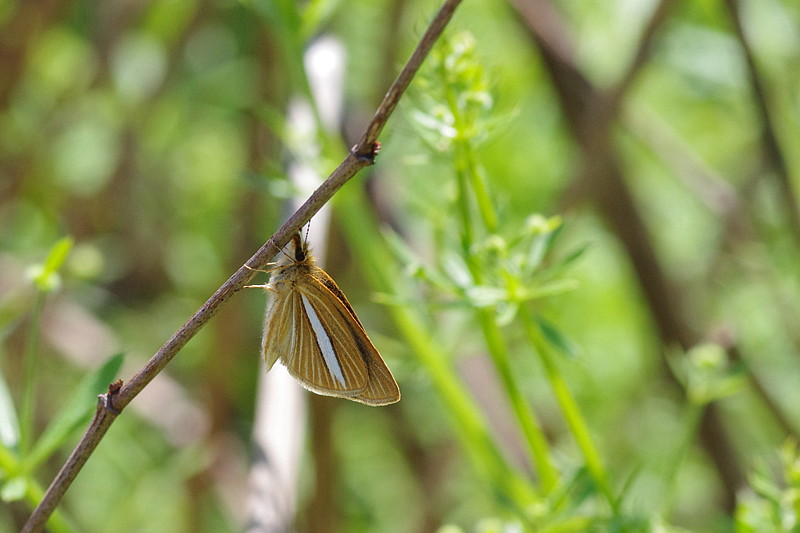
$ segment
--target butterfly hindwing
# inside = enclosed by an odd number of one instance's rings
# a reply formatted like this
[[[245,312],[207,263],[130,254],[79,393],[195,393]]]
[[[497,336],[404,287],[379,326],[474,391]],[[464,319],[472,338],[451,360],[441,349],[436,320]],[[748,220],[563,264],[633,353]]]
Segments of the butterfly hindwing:
[[[291,299],[289,293],[283,294],[276,292],[269,301],[267,308],[265,322],[265,332],[269,332],[269,335],[265,334],[262,340],[262,352],[268,371],[278,359],[285,361],[287,357],[292,351],[292,343],[294,335],[294,314],[288,310],[291,308]]]

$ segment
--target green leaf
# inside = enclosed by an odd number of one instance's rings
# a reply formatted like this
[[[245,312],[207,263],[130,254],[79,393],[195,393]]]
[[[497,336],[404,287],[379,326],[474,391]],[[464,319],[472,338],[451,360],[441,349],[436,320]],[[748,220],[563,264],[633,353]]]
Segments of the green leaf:
[[[566,355],[571,359],[578,358],[579,349],[577,344],[562,333],[561,330],[542,317],[537,315],[536,321],[545,339],[553,346]]]
[[[6,481],[0,488],[0,500],[7,502],[19,501],[24,497],[28,487],[28,478],[24,476],[15,476]]]
[[[124,354],[120,353],[110,358],[102,367],[86,375],[77,386],[71,396],[64,404],[59,412],[45,430],[28,457],[25,458],[26,467],[31,471],[40,463],[48,458],[69,439],[78,428],[88,423],[95,409],[97,395],[101,394],[106,391],[108,386],[115,378],[124,358]]]
[[[480,308],[488,307],[509,301],[508,292],[501,288],[473,285],[465,289],[465,294],[471,305]]]
[[[51,249],[46,259],[43,264],[33,265],[28,269],[28,275],[32,280],[37,289],[42,292],[52,292],[60,287],[61,280],[58,271],[62,266],[69,254],[75,241],[70,237],[64,237],[57,242]]]
[[[448,252],[443,255],[442,264],[442,269],[453,282],[457,286],[465,292],[474,286],[474,281],[466,264],[462,258],[454,253]]]
[[[422,264],[420,259],[414,250],[410,248],[402,238],[395,232],[391,230],[385,229],[381,233],[392,254],[400,264],[405,265],[404,270],[409,276],[419,270]]]
[[[522,290],[518,296],[519,301],[528,301],[565,293],[574,290],[579,287],[578,281],[573,279],[557,279],[557,280]]]
[[[570,266],[580,258],[581,258],[588,249],[591,244],[587,243],[579,247],[574,250],[564,258],[560,262],[562,267]]]
[[[301,26],[300,33],[305,41],[312,39],[315,34],[319,33],[321,27],[325,24],[335,15],[341,4],[341,0],[310,0],[301,11]]]
[[[524,236],[532,235],[534,237],[530,245],[527,256],[526,266],[532,271],[540,267],[545,257],[550,250],[557,234],[562,226],[560,218],[556,217],[546,218],[544,216],[536,214],[527,218],[523,233]]]

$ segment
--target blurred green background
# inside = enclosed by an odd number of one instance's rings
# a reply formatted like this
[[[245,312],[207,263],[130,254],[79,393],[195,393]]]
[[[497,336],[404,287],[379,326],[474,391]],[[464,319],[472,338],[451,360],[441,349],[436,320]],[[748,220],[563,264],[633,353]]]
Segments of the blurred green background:
[[[401,386],[403,401],[380,410],[331,398],[310,398],[309,434],[301,454],[297,507],[289,530],[344,532],[375,531],[800,531],[800,458],[795,441],[800,420],[800,213],[797,200],[800,129],[800,6],[790,0],[555,2],[464,2],[384,131],[377,164],[354,178],[335,199],[325,267],[349,298]],[[283,223],[295,188],[286,176],[290,163],[300,162],[324,177],[345,157],[433,16],[436,3],[406,0],[68,2],[0,2],[0,498],[0,531],[18,531],[83,431],[99,394],[115,379],[129,379],[177,328]],[[253,290],[237,294],[118,419],[69,491],[51,527],[57,531],[227,531],[244,530],[255,406],[264,294]],[[339,42],[345,55],[339,120],[302,130],[286,117],[297,100],[324,107],[310,91],[303,55],[324,36]]]

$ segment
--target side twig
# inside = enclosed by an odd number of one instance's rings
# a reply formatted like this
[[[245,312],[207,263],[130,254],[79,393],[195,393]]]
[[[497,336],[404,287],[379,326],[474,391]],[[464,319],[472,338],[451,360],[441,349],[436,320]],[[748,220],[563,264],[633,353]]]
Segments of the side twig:
[[[118,382],[111,386],[108,393],[101,396],[93,420],[22,529],[22,533],[31,533],[40,531],[81,469],[121,411],[158,375],[183,347],[216,313],[225,302],[251,280],[257,270],[263,268],[271,257],[287,243],[291,235],[302,227],[351,178],[361,169],[374,163],[378,149],[377,138],[424,60],[448,23],[461,0],[446,0],[433,19],[412,55],[387,93],[361,138],[343,161],[308,199],[267,242],[214,293],[162,346],[136,375],[123,386]]]
[[[770,96],[763,76],[759,70],[754,52],[746,33],[739,0],[726,0],[725,4],[730,16],[735,36],[739,42],[746,65],[758,119],[761,123],[761,141],[763,162],[770,170],[780,189],[779,199],[782,203],[786,218],[786,224],[791,232],[796,244],[800,244],[800,205],[792,181],[790,167],[781,144],[770,104]]]

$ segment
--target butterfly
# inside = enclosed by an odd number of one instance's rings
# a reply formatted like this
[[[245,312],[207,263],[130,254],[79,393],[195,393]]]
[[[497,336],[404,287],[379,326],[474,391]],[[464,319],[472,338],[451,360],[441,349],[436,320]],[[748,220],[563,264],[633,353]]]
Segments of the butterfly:
[[[400,392],[397,383],[368,336],[350,303],[332,278],[317,265],[306,242],[298,231],[284,249],[274,267],[268,285],[257,285],[272,294],[266,309],[262,347],[262,353],[269,371],[276,361],[280,361],[303,387],[318,394],[343,398],[374,406],[388,405],[400,401]]]

